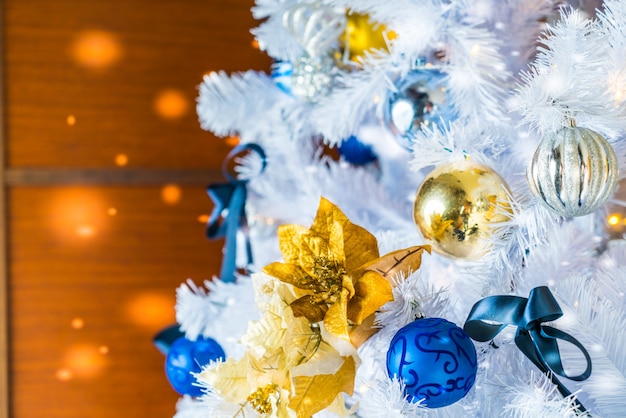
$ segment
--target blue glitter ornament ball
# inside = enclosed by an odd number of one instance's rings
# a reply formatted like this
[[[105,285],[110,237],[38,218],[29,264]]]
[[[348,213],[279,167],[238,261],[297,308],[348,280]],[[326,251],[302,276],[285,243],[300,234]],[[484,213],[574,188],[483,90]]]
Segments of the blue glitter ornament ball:
[[[191,373],[200,373],[201,367],[212,361],[220,359],[225,359],[226,355],[221,346],[214,339],[199,337],[196,341],[192,341],[182,336],[172,343],[167,353],[165,364],[165,372],[169,382],[176,391],[183,395],[199,396],[203,394],[200,387],[194,385],[196,379]]]
[[[378,158],[376,156],[373,152],[372,147],[361,142],[359,140],[356,136],[351,136],[341,143],[338,148],[339,152],[347,162],[356,165],[364,165],[374,161]]]
[[[468,393],[474,383],[477,371],[477,358],[475,348],[469,336],[460,328],[447,320],[439,318],[427,318],[416,320],[399,330],[391,341],[387,356],[387,370],[390,377],[401,378],[406,386],[405,391],[409,401],[417,402],[423,399],[422,404],[429,408],[437,408],[450,405],[462,398]]]

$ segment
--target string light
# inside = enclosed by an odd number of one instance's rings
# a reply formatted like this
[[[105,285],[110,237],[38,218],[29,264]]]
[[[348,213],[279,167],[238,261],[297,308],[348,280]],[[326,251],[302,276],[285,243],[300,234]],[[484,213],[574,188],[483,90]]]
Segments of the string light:
[[[608,217],[607,221],[609,225],[614,226],[618,225],[622,220],[621,216],[618,214],[612,214]]]

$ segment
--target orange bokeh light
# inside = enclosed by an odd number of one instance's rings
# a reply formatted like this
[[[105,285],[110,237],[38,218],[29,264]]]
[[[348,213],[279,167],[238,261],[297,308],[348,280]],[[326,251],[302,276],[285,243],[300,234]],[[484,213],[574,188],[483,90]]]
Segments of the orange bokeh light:
[[[74,126],[76,123],[76,117],[73,115],[68,115],[66,119],[66,121],[67,125],[72,126]]]
[[[71,55],[78,64],[90,68],[104,68],[110,66],[118,61],[122,55],[122,49],[115,35],[109,32],[97,30],[91,30],[79,33],[71,47]]]
[[[100,194],[96,191],[85,188],[70,188],[61,190],[54,196],[50,203],[49,216],[50,227],[58,233],[62,237],[73,240],[80,238],[84,239],[94,237],[104,226],[106,206],[103,205]]]
[[[80,378],[93,378],[100,374],[106,366],[106,358],[101,355],[98,347],[88,344],[72,345],[65,353],[64,360],[65,368],[60,370],[69,370],[73,376]]]
[[[132,322],[139,326],[156,330],[161,328],[166,324],[175,322],[174,307],[175,303],[175,299],[173,295],[150,292],[146,292],[137,295],[126,303],[126,314]]]
[[[85,238],[89,238],[92,237],[96,234],[96,230],[92,225],[84,224],[76,227],[76,234],[81,237]]]
[[[117,208],[113,207],[111,207],[107,209],[107,213],[109,216],[113,216],[117,215],[118,211]]]
[[[66,368],[61,368],[63,369],[58,369],[56,373],[56,377],[59,381],[63,381],[63,382],[71,380],[74,376],[72,371],[70,369]]]
[[[176,119],[182,117],[187,112],[189,105],[188,99],[185,96],[180,90],[174,89],[166,89],[159,92],[154,102],[154,109],[159,116],[166,119]]]
[[[71,327],[74,329],[82,329],[84,326],[84,320],[81,318],[78,317],[71,320]]]
[[[225,139],[226,144],[229,146],[234,147],[238,145],[240,141],[240,138],[235,136],[230,136]]]
[[[199,222],[205,224],[209,221],[209,215],[203,214],[201,215],[199,215],[197,219],[198,221]]]
[[[173,205],[178,203],[182,197],[182,189],[178,185],[174,184],[166,184],[161,190],[161,197],[163,201],[167,204]]]
[[[128,163],[128,157],[126,154],[120,153],[115,156],[115,164],[121,167],[126,166]]]

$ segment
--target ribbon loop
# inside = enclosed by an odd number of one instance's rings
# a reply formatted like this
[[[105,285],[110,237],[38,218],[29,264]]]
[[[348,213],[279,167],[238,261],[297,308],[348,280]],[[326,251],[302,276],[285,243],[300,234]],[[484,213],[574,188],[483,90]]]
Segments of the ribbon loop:
[[[517,347],[544,373],[549,375],[563,396],[570,396],[571,392],[554,376],[555,374],[575,381],[583,381],[590,377],[592,368],[591,358],[582,344],[572,336],[562,331],[542,323],[556,320],[564,314],[548,287],[542,286],[531,290],[528,299],[521,297],[506,295],[487,297],[477,302],[472,308],[464,326],[464,331],[474,340],[484,342],[491,340],[509,325],[517,326],[517,330],[514,341]],[[578,375],[570,376],[564,371],[558,346],[558,340],[566,341],[576,346],[585,357],[587,366],[584,372]],[[583,405],[576,401],[579,411],[586,411]]]
[[[207,187],[207,193],[214,203],[214,207],[206,227],[206,234],[209,239],[225,238],[222,263],[220,274],[220,279],[225,282],[233,282],[235,278],[237,241],[237,231],[241,229],[245,235],[245,244],[247,260],[247,265],[252,264],[252,252],[248,232],[245,208],[247,193],[246,187],[248,180],[239,180],[228,168],[229,163],[235,160],[235,156],[248,150],[257,153],[261,159],[261,166],[259,174],[263,172],[266,166],[266,158],[263,150],[258,144],[243,144],[233,149],[227,156],[222,165],[222,173],[228,182],[212,184]]]

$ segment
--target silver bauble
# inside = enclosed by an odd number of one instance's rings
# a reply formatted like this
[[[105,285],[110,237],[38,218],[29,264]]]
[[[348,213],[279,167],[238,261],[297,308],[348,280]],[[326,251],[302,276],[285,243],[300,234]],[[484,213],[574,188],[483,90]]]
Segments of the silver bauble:
[[[336,71],[333,59],[331,57],[322,55],[315,57],[304,56],[297,59],[293,66],[293,70],[291,76],[291,89],[293,94],[300,99],[310,102],[315,102],[321,97],[325,96],[331,91]]]
[[[428,128],[442,120],[447,121],[454,119],[454,112],[448,102],[445,83],[446,75],[438,70],[417,70],[410,73],[396,85],[396,90],[389,93],[383,108],[383,122],[395,136],[399,143],[408,149],[412,142],[412,135],[424,128]]]
[[[618,183],[618,162],[611,145],[598,133],[589,129],[573,126],[564,128],[542,139],[527,169],[527,180],[531,191],[547,208],[564,217],[582,216],[597,210],[613,193]]]

